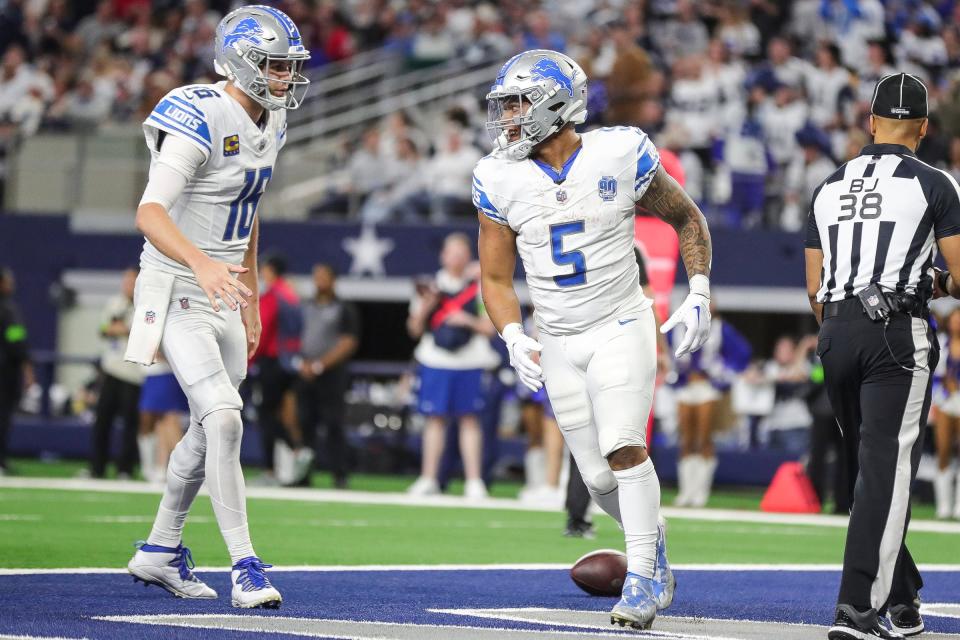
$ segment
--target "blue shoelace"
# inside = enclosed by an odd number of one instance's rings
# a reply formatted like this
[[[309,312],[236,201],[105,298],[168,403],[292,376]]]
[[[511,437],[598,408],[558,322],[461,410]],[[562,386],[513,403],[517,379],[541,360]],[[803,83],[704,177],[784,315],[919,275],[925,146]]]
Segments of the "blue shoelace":
[[[240,571],[237,581],[241,586],[244,591],[258,590],[273,587],[265,574],[264,570],[273,566],[262,562],[259,558],[255,557],[246,558],[236,563],[232,569]]]
[[[177,554],[171,562],[170,566],[176,566],[182,579],[186,581],[192,581],[196,580],[191,571],[195,566],[190,549],[182,545],[177,547]]]

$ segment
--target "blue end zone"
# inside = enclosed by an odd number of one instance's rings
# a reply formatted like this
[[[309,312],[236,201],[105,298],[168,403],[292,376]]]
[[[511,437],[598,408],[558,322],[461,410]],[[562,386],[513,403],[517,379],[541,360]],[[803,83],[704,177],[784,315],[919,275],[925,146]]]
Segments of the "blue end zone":
[[[519,571],[492,571],[276,572],[271,576],[285,598],[280,611],[253,610],[252,615],[315,618],[548,630],[551,626],[433,613],[427,609],[541,607],[563,609],[608,611],[616,600],[586,596],[573,585],[565,571],[551,570]],[[230,606],[230,576],[225,572],[197,574],[221,594],[217,601],[178,600],[157,588],[134,585],[130,576],[117,574],[0,576],[0,591],[3,595],[3,614],[0,618],[0,634],[117,640],[134,637],[149,640],[252,637],[256,635],[230,631],[153,626],[92,620],[92,616],[160,614],[246,614]],[[747,572],[677,571],[678,591],[674,604],[664,615],[805,623],[828,625],[832,620],[833,604],[839,580],[839,572],[751,571]],[[927,572],[922,594],[925,602],[960,603],[960,572]],[[926,616],[927,630],[960,633],[960,619]],[[271,634],[275,638],[298,636]]]

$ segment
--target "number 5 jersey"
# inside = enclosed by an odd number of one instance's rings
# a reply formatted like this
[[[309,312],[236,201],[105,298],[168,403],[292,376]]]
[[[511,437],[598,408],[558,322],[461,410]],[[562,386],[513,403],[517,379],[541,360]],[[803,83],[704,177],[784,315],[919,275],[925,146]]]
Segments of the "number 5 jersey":
[[[496,223],[509,226],[517,235],[516,245],[523,264],[539,330],[548,335],[574,335],[620,315],[649,308],[652,302],[643,296],[634,255],[634,206],[648,188],[660,164],[657,150],[645,133],[636,128],[612,127],[581,134],[582,145],[559,171],[536,159],[513,161],[495,152],[478,162],[473,179],[473,201],[478,210]]]
[[[286,113],[284,109],[265,111],[263,128],[257,125],[238,102],[224,90],[225,82],[215,84],[191,85],[173,90],[161,100],[142,124],[147,144],[155,163],[165,135],[176,136],[191,142],[206,158],[168,213],[181,232],[198,248],[213,259],[239,265],[246,250],[260,199],[271,177],[278,152],[286,140]],[[191,278],[192,274],[188,268],[167,257],[146,239],[141,257],[141,266]]]

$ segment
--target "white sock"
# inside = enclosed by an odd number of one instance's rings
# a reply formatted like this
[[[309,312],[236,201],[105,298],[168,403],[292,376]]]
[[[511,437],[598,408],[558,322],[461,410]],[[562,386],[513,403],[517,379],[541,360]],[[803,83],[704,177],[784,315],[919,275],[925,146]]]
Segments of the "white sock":
[[[697,493],[695,502],[695,506],[701,507],[707,504],[711,491],[715,472],[717,465],[717,457],[706,458],[701,457],[700,466],[698,470],[699,474],[697,484]]]
[[[525,487],[530,489],[542,486],[545,482],[546,469],[545,462],[545,455],[543,447],[530,447],[526,452],[524,458]]]
[[[156,477],[157,472],[156,455],[156,437],[153,432],[148,434],[139,434],[137,437],[138,450],[142,475],[148,482],[152,482]]]
[[[212,505],[220,529],[228,548],[233,565],[241,559],[255,555],[248,531],[245,498],[245,487],[240,462],[240,447],[243,428],[240,411],[235,409],[216,410],[203,419],[203,426],[207,443],[207,451],[205,468]]]
[[[622,515],[628,563],[628,572],[647,578],[653,578],[656,559],[657,530],[660,498],[660,490],[659,481],[652,461],[648,458],[644,463],[628,469],[612,471],[618,480],[620,511]]]
[[[192,504],[204,480],[205,472],[206,442],[203,430],[199,423],[192,421],[188,431],[171,453],[166,474],[165,489],[152,530],[147,540],[149,544],[168,547],[177,547],[181,542],[184,524]]]

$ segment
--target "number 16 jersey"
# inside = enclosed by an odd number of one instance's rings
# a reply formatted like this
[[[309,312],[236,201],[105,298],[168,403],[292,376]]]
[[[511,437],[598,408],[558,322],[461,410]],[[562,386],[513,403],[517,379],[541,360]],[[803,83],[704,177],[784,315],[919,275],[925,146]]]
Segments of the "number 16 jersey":
[[[168,213],[180,231],[205,254],[218,261],[240,264],[246,251],[260,199],[271,177],[278,152],[286,140],[286,110],[267,111],[263,128],[254,123],[242,106],[224,90],[225,82],[214,84],[190,85],[173,90],[161,100],[142,124],[153,163],[158,156],[163,136],[176,136],[189,141],[204,154],[204,161]],[[146,239],[141,256],[141,266],[190,278],[194,275],[188,268],[165,256]]]
[[[480,161],[473,174],[473,203],[481,213],[500,225],[507,225],[517,234],[516,247],[522,260],[539,330],[549,335],[573,335],[606,321],[644,310],[653,304],[643,295],[634,254],[634,206],[647,189],[660,164],[655,146],[640,129],[624,127],[598,129],[581,135],[582,145],[559,172],[536,159],[513,161],[496,152]]]

